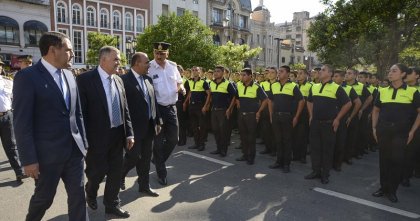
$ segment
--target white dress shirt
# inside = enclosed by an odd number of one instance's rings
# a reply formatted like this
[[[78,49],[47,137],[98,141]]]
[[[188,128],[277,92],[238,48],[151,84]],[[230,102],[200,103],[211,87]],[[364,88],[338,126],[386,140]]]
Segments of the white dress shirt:
[[[11,110],[11,101],[12,95],[13,81],[3,78],[0,74],[0,112],[5,112]]]
[[[170,61],[166,60],[164,68],[162,68],[154,59],[150,64],[148,76],[152,78],[155,91],[155,94],[158,104],[165,106],[170,105],[174,105],[178,99],[178,84],[182,84],[182,79],[180,74],[178,71],[176,64]]]
[[[102,66],[98,66],[98,70],[102,83],[106,96],[108,109],[108,113],[111,124],[111,128],[120,126],[121,124],[119,125],[112,125],[112,104],[111,95],[109,89],[109,80],[108,78],[110,75],[104,71],[101,67]],[[112,82],[114,82],[111,86],[113,91],[118,91],[118,90],[115,83],[114,75],[111,75]],[[120,122],[122,123],[122,116],[121,112],[122,110],[120,108]],[[119,92],[117,92],[118,96],[117,95],[118,102],[120,105],[120,101]]]
[[[41,62],[53,78],[58,87],[61,88],[61,84],[62,86],[63,94],[63,99],[68,96],[69,90],[68,92],[68,87],[66,78],[63,72],[60,74],[62,74],[63,84],[62,84],[61,83],[58,75],[56,74],[57,68],[52,65],[43,58],[41,58]]]

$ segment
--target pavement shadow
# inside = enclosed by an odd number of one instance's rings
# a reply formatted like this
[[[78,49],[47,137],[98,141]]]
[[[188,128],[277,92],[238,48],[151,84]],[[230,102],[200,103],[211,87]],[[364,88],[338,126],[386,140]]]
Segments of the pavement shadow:
[[[7,166],[7,167],[0,168],[0,172],[12,170],[11,166]]]
[[[4,182],[0,182],[0,188],[3,187],[11,187],[15,188],[20,186],[24,183],[23,182],[19,183],[15,180],[11,180]]]
[[[10,162],[7,160],[4,161],[0,161],[0,165],[6,164]]]

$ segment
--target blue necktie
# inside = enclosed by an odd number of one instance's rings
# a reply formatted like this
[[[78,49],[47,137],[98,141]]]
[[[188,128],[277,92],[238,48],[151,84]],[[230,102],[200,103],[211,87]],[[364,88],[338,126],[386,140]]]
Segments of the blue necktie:
[[[151,117],[150,104],[150,100],[149,96],[148,91],[145,85],[143,76],[139,76],[140,82],[140,86],[143,92],[145,99],[147,103],[148,109],[148,114],[150,120]]]
[[[59,79],[59,88],[63,95],[63,99],[64,98],[67,109],[69,109],[70,99],[69,95],[68,90],[65,91],[63,90],[68,88],[66,87],[64,88],[65,81],[64,83],[62,75],[62,71],[61,69],[57,69],[55,73],[58,75]]]
[[[118,96],[118,94],[116,90],[113,90],[112,83],[113,85],[113,80],[110,75],[108,78],[109,82],[109,90],[111,98],[111,104],[112,114],[111,127],[116,127],[120,125],[121,125],[121,121],[120,107],[117,96]]]

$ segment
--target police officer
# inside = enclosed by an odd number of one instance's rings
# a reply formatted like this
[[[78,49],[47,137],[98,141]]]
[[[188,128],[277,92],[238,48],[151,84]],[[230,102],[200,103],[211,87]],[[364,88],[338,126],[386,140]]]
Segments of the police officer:
[[[232,114],[232,112],[235,102],[236,91],[233,85],[227,80],[223,76],[225,69],[223,66],[216,66],[213,75],[214,80],[210,82],[211,97],[212,101],[211,116],[211,123],[216,143],[217,149],[209,153],[214,154],[218,154],[223,157],[226,156],[229,143],[230,131],[228,122]]]
[[[19,158],[18,149],[17,151],[16,143],[13,126],[12,100],[12,96],[13,82],[12,80],[3,75],[3,66],[6,64],[0,59],[0,115],[0,134],[1,142],[7,157],[11,166],[15,173],[17,183],[20,184],[22,183],[22,179],[27,178],[24,174]]]
[[[308,111],[306,103],[310,90],[312,86],[312,83],[308,82],[308,73],[306,69],[302,69],[297,71],[297,78],[296,76],[298,86],[301,93],[304,99],[304,107],[299,118],[299,120],[293,132],[292,144],[293,154],[293,160],[298,160],[302,163],[306,163],[307,147],[309,140],[309,118]]]
[[[297,84],[293,82],[289,79],[290,67],[285,65],[279,68],[278,77],[278,81],[271,85],[271,93],[269,107],[271,118],[273,131],[275,135],[277,154],[277,158],[275,164],[268,166],[273,169],[278,168],[283,168],[284,173],[290,173],[290,165],[292,154],[292,145],[291,141],[293,128],[297,125],[299,118],[304,106],[304,100]],[[297,103],[297,110],[295,115],[293,117],[293,102]]]
[[[21,55],[17,57],[18,61],[19,67],[21,70],[27,67],[32,66],[32,56],[30,55]]]
[[[201,67],[194,66],[192,69],[192,79],[188,80],[188,84],[186,84],[186,90],[189,91],[186,99],[184,102],[184,111],[188,105],[189,116],[194,136],[194,145],[187,148],[191,149],[197,149],[202,152],[205,148],[205,139],[207,126],[206,121],[206,115],[209,110],[210,102],[210,89],[208,84],[206,80],[200,78],[201,71]]]
[[[331,80],[334,71],[332,66],[326,64],[322,66],[319,75],[320,83],[312,85],[308,98],[308,107],[311,125],[310,126],[310,141],[311,147],[312,173],[308,174],[304,179],[312,179],[321,177],[321,183],[325,184],[329,183],[329,172],[332,167],[336,133],[342,119],[351,107],[351,103],[343,88]]]
[[[158,105],[158,109],[163,120],[162,131],[154,139],[153,153],[155,165],[158,177],[158,182],[162,185],[167,185],[167,173],[165,163],[172,152],[178,141],[178,121],[176,113],[176,107],[175,105],[178,98],[178,92],[181,91],[185,95],[185,90],[182,79],[178,70],[177,69],[177,64],[168,60],[170,44],[165,42],[157,42],[153,44],[154,50],[154,60],[150,62],[149,75],[153,80],[154,87]]]
[[[420,95],[416,88],[407,86],[403,79],[412,71],[403,64],[396,64],[391,67],[388,75],[391,85],[387,88],[380,89],[372,114],[372,124],[374,137],[378,141],[379,151],[380,177],[380,189],[373,193],[373,196],[378,197],[386,195],[389,200],[394,203],[398,201],[396,194],[397,189],[402,178],[404,163],[404,157],[406,145],[412,142],[417,129],[420,125]],[[416,111],[415,120],[413,124],[413,111]]]
[[[314,68],[311,72],[311,82],[314,84],[320,83],[319,75],[320,73],[320,68],[318,67],[316,68]]]
[[[361,102],[357,94],[353,88],[344,82],[345,72],[340,70],[336,70],[334,74],[333,79],[334,82],[342,87],[352,102],[352,108],[347,112],[346,116],[342,118],[336,134],[336,142],[334,152],[333,169],[337,171],[341,171],[341,167],[343,160],[346,156],[351,158],[350,152],[345,149],[347,138],[347,127],[353,120],[357,118],[358,112],[361,106]]]
[[[238,98],[237,104],[238,108],[238,124],[240,135],[243,155],[235,160],[240,161],[247,161],[247,164],[251,165],[254,164],[256,148],[255,146],[256,138],[256,132],[257,124],[260,118],[262,110],[266,108],[268,100],[267,96],[262,88],[258,84],[253,81],[252,76],[252,72],[250,68],[246,68],[241,71],[242,80],[237,84]],[[258,104],[261,100],[261,105]]]
[[[178,146],[182,146],[186,145],[187,139],[187,120],[188,116],[186,111],[184,111],[183,106],[186,97],[181,91],[179,92],[178,93],[178,99],[176,103],[178,121],[179,125],[179,135]],[[189,78],[186,73],[187,73],[181,65],[177,65],[177,69],[181,75],[184,88],[186,83]]]
[[[272,156],[276,156],[276,146],[273,132],[272,127],[270,120],[270,116],[268,108],[267,108],[262,111],[260,120],[259,122],[261,126],[261,133],[265,146],[265,150],[261,151],[260,154],[271,154]],[[268,96],[270,96],[271,92],[271,85],[276,82],[277,76],[277,69],[274,67],[270,67],[265,70],[266,74],[266,81],[262,82],[260,85]],[[268,104],[272,101],[268,100]]]

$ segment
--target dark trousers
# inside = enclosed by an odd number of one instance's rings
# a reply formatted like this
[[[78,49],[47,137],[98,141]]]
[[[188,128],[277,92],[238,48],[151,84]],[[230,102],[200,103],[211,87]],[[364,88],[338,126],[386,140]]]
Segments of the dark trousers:
[[[229,133],[228,120],[226,117],[226,109],[222,108],[224,109],[213,109],[211,113],[211,124],[217,147],[217,150],[223,153],[226,153],[228,148],[229,142],[229,138],[230,134],[227,133]]]
[[[274,153],[276,152],[276,148],[275,139],[272,138],[274,137],[272,125],[270,121],[270,118],[268,108],[267,108],[262,111],[259,123],[261,127],[261,136],[264,142],[266,150],[272,153]]]
[[[311,153],[312,168],[314,172],[321,174],[322,177],[329,177],[329,172],[332,166],[336,136],[332,126],[332,121],[326,121],[312,120],[311,125],[310,133]]]
[[[153,156],[158,177],[163,178],[167,177],[167,172],[165,163],[174,149],[178,141],[178,126],[177,111],[175,106],[165,106],[159,105],[159,111],[163,121],[162,129],[160,133],[154,138],[153,152]]]
[[[368,147],[368,141],[370,128],[368,124],[369,122],[368,118],[368,114],[365,112],[363,112],[362,116],[359,122],[359,126],[358,139],[357,138],[358,144],[356,150],[356,154],[359,155],[363,155],[363,154]]]
[[[408,144],[405,150],[404,170],[403,177],[404,179],[408,179],[411,178],[414,172],[416,164],[419,160],[418,155],[420,151],[420,129],[417,129],[417,130],[412,141]]]
[[[336,140],[335,144],[334,153],[333,167],[336,168],[340,168],[342,164],[344,158],[345,152],[346,141],[347,133],[347,126],[345,121],[343,120],[341,120],[340,124],[336,133]]]
[[[274,112],[272,118],[272,123],[273,133],[275,138],[275,142],[277,155],[277,162],[282,165],[289,166],[291,161],[292,149],[291,145],[292,131],[293,130],[292,123],[292,116],[290,113]]]
[[[183,101],[177,101],[176,105],[177,109],[177,114],[179,125],[179,139],[178,144],[183,145],[185,145],[187,141],[187,137],[188,121],[188,116],[187,111],[183,111]]]
[[[46,165],[41,163],[39,165],[39,172],[40,170],[39,178],[35,182],[35,189],[34,194],[31,198],[28,213],[26,217],[26,221],[38,221],[42,219],[47,209],[52,205],[53,201],[59,181],[62,179],[68,196],[67,200],[68,206],[68,214],[69,220],[89,220],[87,214],[85,196],[83,187],[84,177],[83,171],[84,163],[84,159],[75,142],[73,144],[73,151],[71,156],[67,161],[56,164],[50,164]]]
[[[16,175],[17,176],[23,175],[23,170],[20,163],[19,158],[18,150],[17,150],[13,126],[13,115],[12,111],[8,111],[6,114],[0,117],[0,138],[5,152],[10,164]]]
[[[404,163],[404,159],[406,144],[408,137],[408,132],[410,128],[410,124],[402,122],[396,123],[388,123],[380,121],[377,126],[376,132],[377,132],[379,151],[380,180],[380,182],[382,191],[389,193],[396,193],[398,186],[401,181],[403,173]]]
[[[294,160],[306,159],[309,136],[309,118],[307,113],[302,113],[297,124],[293,130],[292,140],[293,158]]]
[[[344,160],[351,160],[352,157],[355,156],[356,150],[356,146],[358,145],[357,138],[358,140],[357,134],[358,136],[359,125],[359,121],[356,116],[356,119],[352,119],[347,129],[346,145],[345,147]]]
[[[238,115],[238,125],[240,136],[242,148],[243,155],[248,161],[252,161],[252,163],[255,159],[256,151],[256,127],[257,129],[256,114],[253,112],[239,112]]]
[[[150,164],[152,153],[152,144],[154,136],[154,132],[153,123],[151,119],[149,122],[149,127],[145,136],[141,139],[136,139],[133,147],[125,153],[123,164],[122,177],[126,176],[130,170],[136,167],[136,171],[139,178],[138,180],[139,184],[139,188],[142,189],[149,188],[149,178]]]
[[[96,198],[100,183],[101,183],[106,175],[106,180],[103,203],[107,207],[111,208],[119,205],[120,201],[118,196],[119,192],[120,182],[122,174],[123,154],[123,148],[126,138],[124,135],[124,131],[123,126],[118,126],[120,127],[110,129],[109,143],[106,147],[89,147],[86,159],[86,174],[88,181],[86,185],[86,195],[90,198]],[[105,151],[97,151],[101,148]]]
[[[207,123],[207,119],[206,114],[202,113],[203,104],[202,103],[196,104],[190,104],[189,109],[189,117],[191,124],[193,132],[195,145],[200,146],[204,145],[206,137],[208,124]]]

